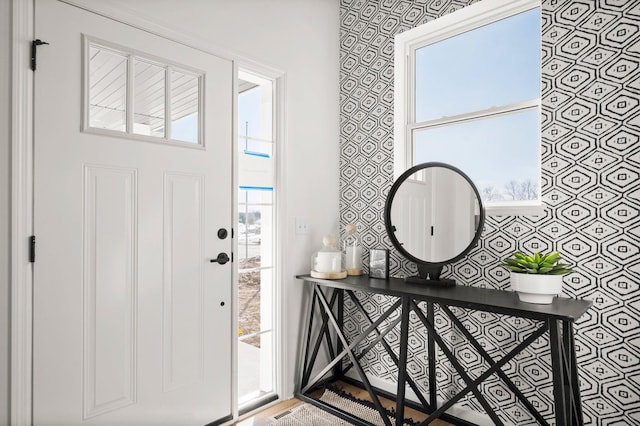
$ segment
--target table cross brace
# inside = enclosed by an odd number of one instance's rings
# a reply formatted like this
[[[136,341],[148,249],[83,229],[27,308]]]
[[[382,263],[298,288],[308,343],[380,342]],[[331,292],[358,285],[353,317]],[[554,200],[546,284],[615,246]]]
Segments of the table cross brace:
[[[373,401],[375,407],[379,413],[383,421],[386,426],[392,426],[390,420],[385,414],[385,410],[373,389],[364,371],[357,361],[355,355],[352,350],[352,347],[345,338],[335,316],[331,310],[325,296],[316,284],[315,290],[320,302],[321,302],[330,321],[336,332],[337,336],[344,346],[362,382]],[[367,328],[359,338],[354,341],[351,345],[356,345],[362,340],[386,318],[389,316],[392,311],[391,308],[387,313],[383,314],[378,321]],[[336,362],[341,360],[343,356],[339,356]]]
[[[426,425],[439,416],[470,391],[472,391],[487,413],[497,425],[503,425],[503,423],[498,417],[494,410],[480,393],[477,386],[497,371],[514,357],[547,331],[547,323],[544,324],[507,354],[500,360],[496,362],[488,369],[476,379],[472,380],[466,373],[463,368],[438,334],[434,326],[430,323],[416,303],[412,300],[412,307],[427,330],[432,336],[445,355],[465,382],[468,385],[429,416],[421,425]]]
[[[542,426],[548,426],[548,423],[512,381],[501,369],[497,369],[496,373],[536,419]],[[492,367],[496,362],[486,351],[447,306],[439,306],[456,325],[478,352]]]
[[[325,335],[330,357],[333,359],[334,355],[333,345],[330,336],[328,326],[328,318],[326,314],[318,304],[318,306],[323,322],[317,339],[315,343],[311,358],[313,360],[315,360],[322,342],[322,336]],[[312,370],[313,365],[308,366],[309,360],[309,344],[311,340],[310,337],[307,342],[303,364],[305,366],[301,384],[304,386],[308,383]],[[310,336],[313,328],[313,313],[316,306],[317,296],[314,290],[311,308],[311,312],[308,331],[308,336]],[[331,298],[330,305],[332,309],[337,299],[337,292],[334,292]]]
[[[377,328],[374,330],[379,336],[367,346],[357,357],[358,360],[365,356],[379,341],[382,344],[385,350],[396,366],[398,368],[400,368],[399,359],[385,339],[385,336],[402,320],[402,316],[399,316],[383,334]],[[430,410],[435,409],[427,401],[415,382],[411,377],[407,376],[407,381],[425,409]],[[370,325],[373,321],[360,302],[352,291],[346,290],[354,304],[360,311],[368,322]],[[344,371],[343,374],[347,372],[354,364],[350,364]]]
[[[395,308],[393,307],[372,324],[356,339],[336,356],[332,354],[331,357],[331,362],[319,373],[318,373],[310,383],[304,382],[306,386],[302,389],[302,393],[304,393],[312,387],[338,363],[346,355],[361,342],[387,318],[398,308],[394,304]],[[329,336],[321,331],[316,338],[316,348],[322,341],[323,335]],[[310,375],[313,365],[307,365],[305,362],[306,368],[306,376]],[[329,317],[325,314],[323,317],[323,327],[329,323]],[[383,333],[386,334],[396,325],[393,322],[390,327]],[[331,299],[333,300],[335,297],[336,292],[335,291]],[[342,330],[337,330],[342,336],[343,336]],[[333,308],[333,305],[329,302],[328,306]],[[316,353],[314,352],[313,360],[315,360]],[[400,306],[400,300],[395,304]],[[326,337],[324,338],[330,342],[330,338]],[[322,291],[318,288],[318,292]],[[351,365],[354,365],[352,361]]]

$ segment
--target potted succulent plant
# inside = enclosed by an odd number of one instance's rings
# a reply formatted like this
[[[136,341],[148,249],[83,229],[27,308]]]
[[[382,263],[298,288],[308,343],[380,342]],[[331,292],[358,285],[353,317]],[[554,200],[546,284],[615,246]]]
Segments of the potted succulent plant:
[[[529,303],[544,304],[548,304],[552,303],[554,297],[562,292],[562,276],[572,272],[572,269],[567,265],[561,262],[560,253],[556,251],[549,254],[534,253],[532,256],[521,252],[515,252],[512,257],[505,259],[502,265],[511,271],[511,288],[518,293],[520,301]]]

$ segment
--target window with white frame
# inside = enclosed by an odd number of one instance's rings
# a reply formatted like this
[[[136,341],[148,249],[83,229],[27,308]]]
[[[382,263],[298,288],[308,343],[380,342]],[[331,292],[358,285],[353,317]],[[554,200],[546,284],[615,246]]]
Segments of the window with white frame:
[[[180,144],[188,146],[202,146],[203,132],[202,114],[203,104],[203,88],[204,72],[192,69],[184,65],[174,64],[166,60],[84,36],[85,58],[84,130],[92,132],[148,141]]]
[[[519,0],[511,2],[484,0],[398,35],[395,41],[395,75],[396,79],[395,106],[395,155],[396,177],[412,165],[432,161],[449,163],[464,171],[476,184],[489,214],[539,212],[541,204],[540,143],[540,0]]]
[[[277,128],[276,80],[246,69],[240,69],[238,73],[238,94],[237,98],[238,114],[238,221],[237,226],[238,280],[238,399],[241,413],[256,406],[269,402],[276,392],[276,278],[277,274],[276,241],[276,183],[275,178],[277,146],[276,141]]]

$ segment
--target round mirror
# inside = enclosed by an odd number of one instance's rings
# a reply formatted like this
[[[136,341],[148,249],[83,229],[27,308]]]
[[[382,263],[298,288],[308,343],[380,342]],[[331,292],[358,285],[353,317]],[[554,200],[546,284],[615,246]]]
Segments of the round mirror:
[[[479,239],[484,223],[484,211],[478,190],[466,174],[454,167],[445,163],[430,162],[415,166],[403,173],[393,185],[386,200],[385,211],[385,227],[393,245],[404,256],[417,264],[419,273],[418,280],[439,280],[443,283],[452,284],[451,280],[440,280],[440,273],[444,265],[459,260],[473,248]]]

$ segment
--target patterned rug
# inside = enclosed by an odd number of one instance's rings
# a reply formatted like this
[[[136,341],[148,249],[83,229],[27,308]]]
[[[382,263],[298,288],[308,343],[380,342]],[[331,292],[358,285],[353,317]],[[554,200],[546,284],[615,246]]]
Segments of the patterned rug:
[[[350,423],[323,410],[311,404],[304,403],[274,416],[269,426],[348,426]],[[380,415],[371,402],[359,400],[347,393],[336,389],[326,389],[320,400],[335,407],[352,414],[375,425],[383,426],[384,423]],[[417,423],[410,419],[406,419],[404,424],[408,426],[412,426]],[[388,411],[389,418],[395,425],[395,417],[393,413]]]

